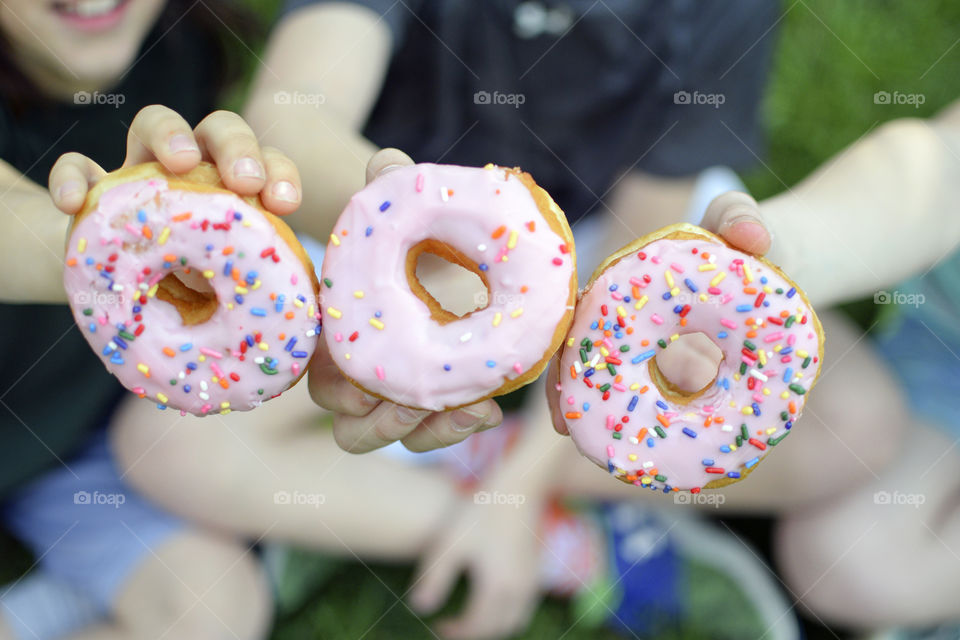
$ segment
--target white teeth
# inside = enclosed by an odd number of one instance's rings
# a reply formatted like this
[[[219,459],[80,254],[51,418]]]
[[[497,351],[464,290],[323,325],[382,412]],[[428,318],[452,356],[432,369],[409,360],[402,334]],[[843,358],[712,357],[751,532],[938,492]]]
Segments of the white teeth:
[[[71,8],[73,13],[85,18],[97,17],[108,14],[113,11],[121,4],[122,0],[78,0]]]

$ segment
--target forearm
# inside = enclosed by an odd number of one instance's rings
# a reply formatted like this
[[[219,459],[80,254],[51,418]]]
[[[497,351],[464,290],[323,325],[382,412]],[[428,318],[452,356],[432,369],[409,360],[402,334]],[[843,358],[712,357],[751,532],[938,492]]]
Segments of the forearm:
[[[389,61],[392,37],[383,20],[371,10],[358,5],[330,3],[312,6],[295,11],[280,22],[269,41],[262,65],[244,114],[262,143],[280,148],[298,165],[303,183],[303,202],[299,210],[287,219],[295,228],[322,239],[326,238],[351,195],[363,187],[367,162],[377,148],[360,134],[380,91]]]
[[[759,204],[774,238],[769,258],[780,265],[803,287],[815,304],[831,304],[868,295],[928,269],[955,249],[960,239],[960,218],[956,211],[960,196],[960,128],[955,117],[947,115],[928,121],[908,119],[894,121],[878,128],[828,162],[794,188]]]
[[[0,269],[4,275],[0,280],[0,301],[18,303],[63,303],[66,299],[62,281],[64,242],[69,219],[55,208],[46,190],[33,183],[0,161],[0,216],[4,231],[0,235]]]
[[[302,203],[299,210],[284,219],[296,230],[307,233],[322,241],[329,236],[336,221],[350,197],[364,186],[365,166],[377,147],[347,126],[338,115],[321,106],[299,105],[276,105],[272,93],[264,92],[251,97],[244,115],[255,131],[260,132],[260,143],[280,148],[296,163],[303,181]]]

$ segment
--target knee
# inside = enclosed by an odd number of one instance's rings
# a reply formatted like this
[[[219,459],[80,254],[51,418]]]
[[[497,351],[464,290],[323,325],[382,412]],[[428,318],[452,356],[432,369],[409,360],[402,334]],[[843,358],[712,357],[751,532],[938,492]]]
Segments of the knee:
[[[268,636],[272,613],[272,601],[266,580],[256,559],[248,554],[230,567],[224,567],[224,577],[200,594],[185,588],[174,594],[170,602],[170,614],[177,620],[172,637],[188,638],[257,640]]]
[[[897,567],[897,559],[881,549],[877,539],[884,534],[866,522],[859,528],[848,521],[844,531],[836,530],[818,517],[806,518],[787,518],[778,525],[775,539],[777,562],[782,579],[801,606],[826,623],[861,629],[869,629],[903,622],[903,603],[912,602],[911,586],[903,578],[902,569]]]
[[[133,638],[155,639],[160,635],[173,638],[201,638],[215,640],[256,640],[268,637],[273,605],[267,580],[256,557],[242,545],[211,540],[194,539],[171,554],[160,553],[160,560],[137,583],[118,608],[117,617]]]
[[[889,465],[900,450],[909,421],[902,389],[888,365],[872,347],[870,340],[862,340],[861,331],[836,313],[824,313],[824,328],[828,337],[826,358],[837,358],[829,371],[829,377],[849,381],[848,385],[818,387],[810,402],[811,419],[805,423],[815,427],[818,420],[823,424],[825,447],[838,447],[842,463],[850,466],[848,482],[860,476],[867,479]]]

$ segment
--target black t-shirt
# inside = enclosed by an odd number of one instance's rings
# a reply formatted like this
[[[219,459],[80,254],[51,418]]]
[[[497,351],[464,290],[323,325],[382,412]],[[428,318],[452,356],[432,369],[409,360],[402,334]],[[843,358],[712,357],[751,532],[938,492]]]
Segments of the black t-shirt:
[[[762,150],[758,113],[778,17],[778,3],[765,0],[710,1],[706,0],[555,0],[536,2],[513,0],[352,0],[379,13],[394,35],[394,52],[382,91],[364,132],[377,145],[399,147],[417,160],[481,166],[491,162],[527,169],[574,221],[594,209],[617,176],[632,168],[667,176],[690,175],[717,163],[740,168],[754,163]],[[287,0],[286,12],[327,0]]]
[[[14,487],[68,456],[107,418],[123,390],[91,350],[66,306],[0,304],[0,499]],[[63,152],[78,151],[91,157],[107,170],[119,167],[124,159],[127,129],[137,112],[146,105],[157,103],[172,107],[194,125],[213,108],[216,70],[211,68],[213,42],[205,39],[185,19],[160,37],[160,27],[145,41],[141,56],[117,87],[70,102],[41,104],[16,113],[10,106],[10,96],[0,96],[0,158],[43,187],[53,163]],[[0,211],[6,224],[16,224],[9,212]]]

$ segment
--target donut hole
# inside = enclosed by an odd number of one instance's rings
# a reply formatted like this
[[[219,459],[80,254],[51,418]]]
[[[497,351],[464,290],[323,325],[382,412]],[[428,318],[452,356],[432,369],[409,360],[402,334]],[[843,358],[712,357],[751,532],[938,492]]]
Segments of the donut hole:
[[[168,274],[158,282],[156,298],[173,306],[181,317],[183,325],[188,326],[202,324],[211,318],[218,309],[218,300],[216,294],[207,280],[194,270],[190,271],[174,271]]]
[[[719,373],[719,366],[724,357],[720,348],[705,334],[700,331],[681,335],[675,340],[668,343],[666,348],[648,361],[650,377],[664,396],[675,401],[688,401],[701,395],[715,383]]]
[[[433,318],[442,325],[468,316],[472,312],[486,307],[490,296],[489,288],[485,277],[477,264],[455,249],[436,240],[425,240],[412,248],[407,256],[407,276],[411,291],[427,305]]]

